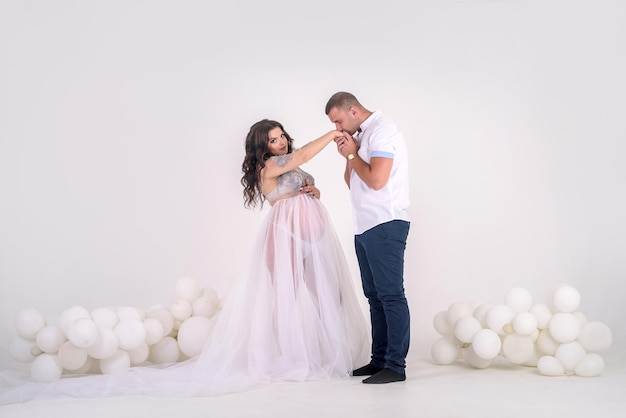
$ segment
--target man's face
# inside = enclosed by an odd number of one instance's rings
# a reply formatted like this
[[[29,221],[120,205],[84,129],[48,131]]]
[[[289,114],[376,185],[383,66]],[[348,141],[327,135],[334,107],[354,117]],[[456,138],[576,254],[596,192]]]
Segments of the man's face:
[[[337,107],[332,108],[328,114],[328,117],[331,122],[335,124],[335,128],[340,131],[344,131],[352,135],[357,131],[360,125],[357,120],[353,110],[351,108],[346,111]]]

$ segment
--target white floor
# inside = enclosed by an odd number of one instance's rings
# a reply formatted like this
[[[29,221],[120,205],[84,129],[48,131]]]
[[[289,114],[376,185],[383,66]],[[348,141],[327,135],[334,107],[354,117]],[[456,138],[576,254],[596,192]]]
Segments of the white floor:
[[[626,417],[626,345],[617,341],[605,355],[606,368],[601,376],[590,378],[576,376],[548,377],[538,374],[537,369],[510,365],[506,359],[500,359],[487,369],[474,369],[461,362],[445,366],[433,365],[426,350],[409,356],[406,382],[383,385],[365,385],[356,377],[341,381],[322,383],[288,383],[274,384],[246,392],[210,398],[170,399],[147,397],[119,397],[95,400],[91,399],[63,398],[50,401],[33,401],[21,404],[0,406],[0,417],[12,418],[133,417],[240,417],[271,418],[346,417],[376,418],[389,417],[534,417],[601,418]]]

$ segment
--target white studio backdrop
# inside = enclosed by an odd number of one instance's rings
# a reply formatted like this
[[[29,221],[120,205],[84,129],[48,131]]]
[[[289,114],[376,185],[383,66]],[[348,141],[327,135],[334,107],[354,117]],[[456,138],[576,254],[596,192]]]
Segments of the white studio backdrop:
[[[406,259],[406,287],[412,314],[412,352],[425,356],[435,337],[431,318],[455,301],[501,303],[508,288],[525,287],[542,303],[555,285],[568,282],[581,292],[583,313],[610,326],[618,339],[626,335],[623,280],[625,275],[626,198],[624,194],[626,139],[626,4],[622,1],[433,1],[342,2],[236,1],[217,4],[205,1],[5,1],[0,2],[0,327],[2,358],[13,332],[13,316],[22,308],[36,308],[51,317],[76,304],[91,309],[108,306],[148,307],[172,302],[177,278],[190,275],[225,296],[244,263],[265,210],[244,210],[240,181],[244,139],[250,125],[263,117],[280,120],[299,146],[333,128],[323,112],[327,98],[338,90],[351,91],[371,110],[380,109],[397,122],[408,140],[411,164],[412,224]],[[362,298],[352,243],[352,223],[348,193],[342,179],[344,163],[332,144],[303,168],[314,175],[352,268],[356,287]]]

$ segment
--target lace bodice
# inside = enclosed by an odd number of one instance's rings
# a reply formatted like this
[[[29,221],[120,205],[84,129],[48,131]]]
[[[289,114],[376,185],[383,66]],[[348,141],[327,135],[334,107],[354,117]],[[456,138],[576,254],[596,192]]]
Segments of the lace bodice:
[[[308,173],[299,168],[287,172],[279,176],[277,186],[264,197],[272,204],[281,197],[285,195],[293,196],[297,194],[300,188],[306,185],[305,180],[308,180],[310,185],[314,185],[314,178]],[[280,157],[271,157],[275,159]]]

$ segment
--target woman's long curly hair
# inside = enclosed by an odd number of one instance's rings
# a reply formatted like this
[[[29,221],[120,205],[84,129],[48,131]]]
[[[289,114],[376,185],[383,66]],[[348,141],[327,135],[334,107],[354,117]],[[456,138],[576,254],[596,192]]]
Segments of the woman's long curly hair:
[[[288,141],[288,153],[292,152],[293,140],[285,130],[280,122],[272,120],[264,119],[252,125],[246,138],[245,145],[245,156],[242,165],[242,174],[241,183],[244,187],[243,193],[244,199],[244,206],[247,208],[253,208],[258,204],[262,207],[265,199],[261,190],[261,181],[260,172],[265,166],[265,161],[272,156],[268,148],[269,136],[269,132],[273,129],[277,127],[281,129],[285,135]]]

